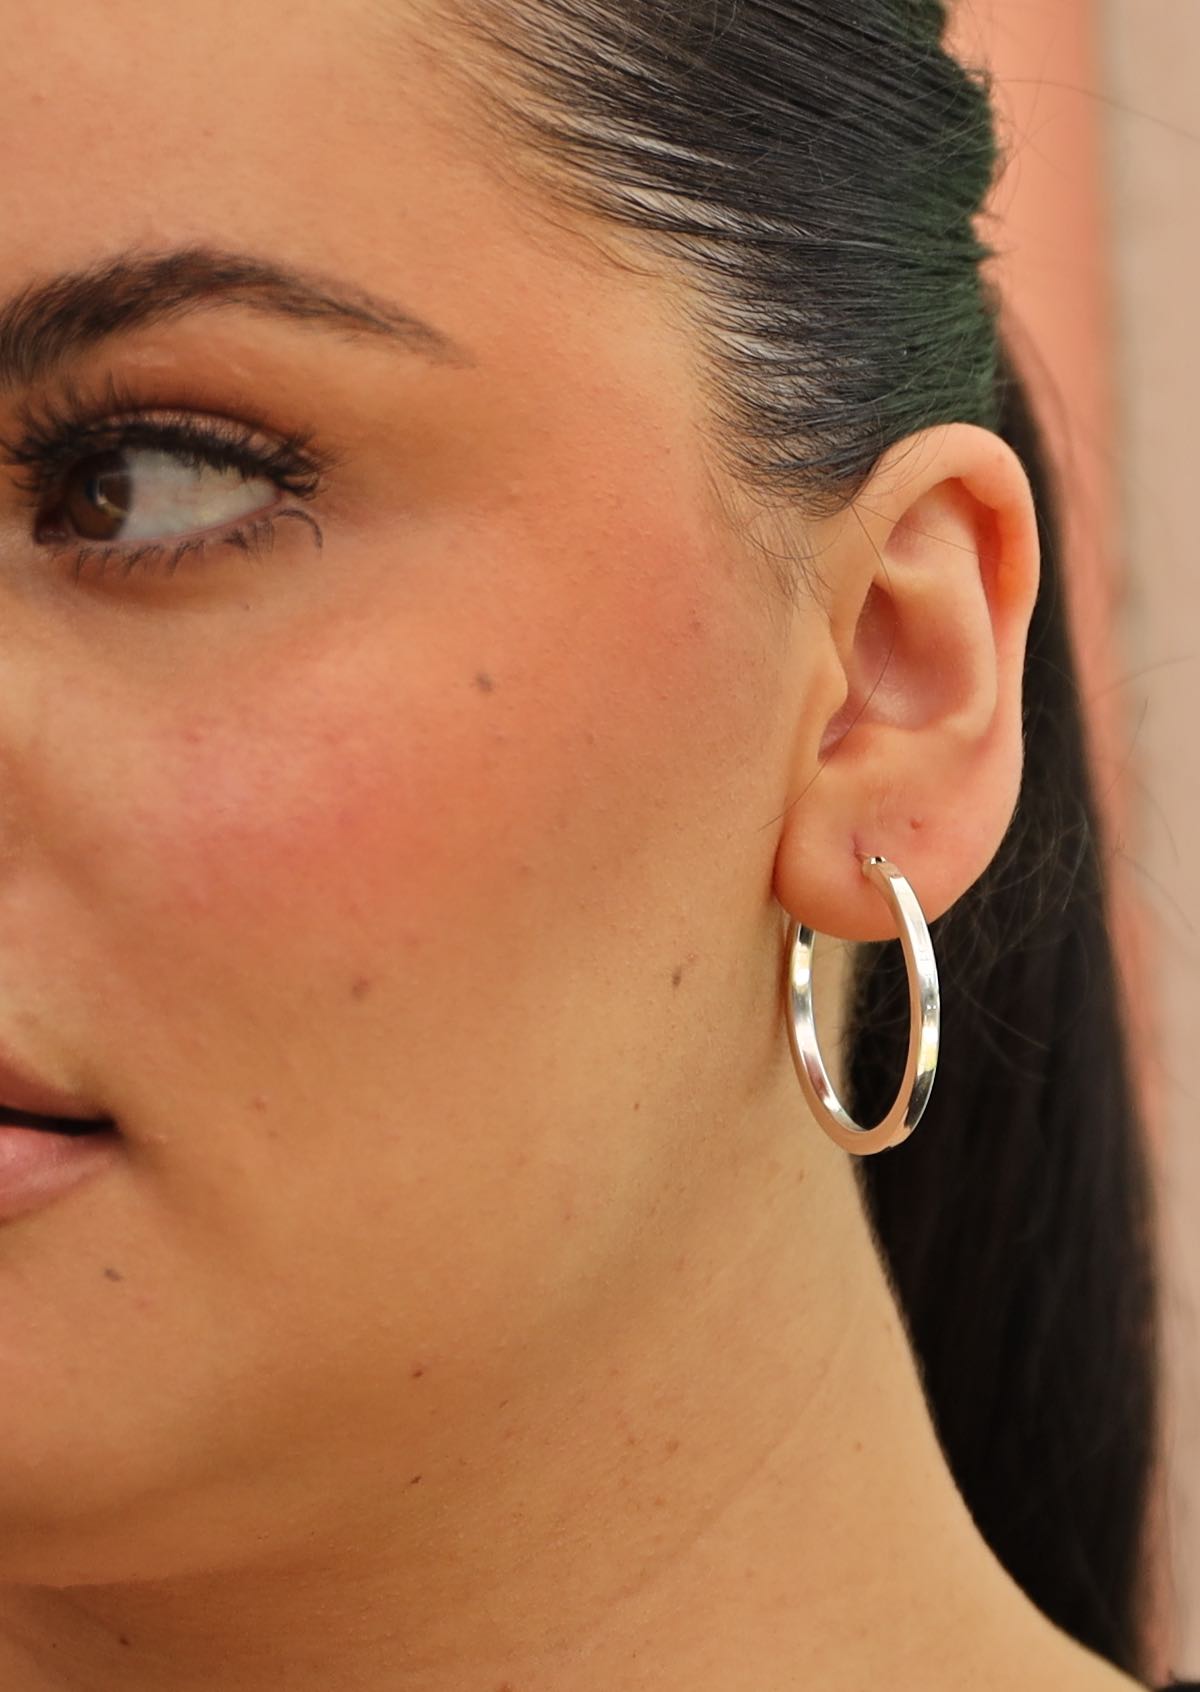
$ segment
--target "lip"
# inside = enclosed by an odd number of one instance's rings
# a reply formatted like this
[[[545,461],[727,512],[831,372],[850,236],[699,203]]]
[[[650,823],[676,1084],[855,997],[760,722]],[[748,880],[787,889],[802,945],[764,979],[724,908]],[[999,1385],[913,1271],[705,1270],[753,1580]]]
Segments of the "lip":
[[[67,1191],[112,1166],[123,1150],[120,1135],[112,1128],[84,1135],[57,1134],[30,1127],[0,1126],[0,1225],[44,1207]]]
[[[37,1115],[62,1117],[80,1120],[94,1119],[107,1115],[97,1105],[55,1088],[30,1076],[11,1060],[6,1049],[0,1044],[0,1104]]]

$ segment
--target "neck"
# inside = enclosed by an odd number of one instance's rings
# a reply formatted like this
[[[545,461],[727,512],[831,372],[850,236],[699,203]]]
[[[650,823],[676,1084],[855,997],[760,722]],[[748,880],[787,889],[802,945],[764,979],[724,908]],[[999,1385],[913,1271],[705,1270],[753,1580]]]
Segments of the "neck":
[[[861,1212],[849,1160],[804,1120],[790,1076],[778,1089],[779,1130],[739,1144],[719,1189],[719,1208],[650,1229],[636,1289],[608,1303],[609,1319],[579,1324],[587,1343],[559,1335],[556,1355],[518,1358],[470,1431],[451,1421],[416,1478],[410,1457],[381,1443],[354,1463],[339,1454],[320,1478],[321,1510],[310,1519],[287,1498],[261,1519],[296,1527],[286,1544],[247,1534],[244,1560],[178,1577],[107,1586],[0,1589],[0,1683],[13,1692],[108,1692],[264,1692],[282,1685],[298,1692],[479,1692],[480,1688],[645,1692],[684,1684],[695,1692],[815,1685],[827,1692],[979,1684],[987,1662],[1066,1664],[1079,1649],[1055,1632],[1000,1567],[971,1521],[936,1441],[905,1334]],[[996,1685],[1042,1685],[1027,1672]]]

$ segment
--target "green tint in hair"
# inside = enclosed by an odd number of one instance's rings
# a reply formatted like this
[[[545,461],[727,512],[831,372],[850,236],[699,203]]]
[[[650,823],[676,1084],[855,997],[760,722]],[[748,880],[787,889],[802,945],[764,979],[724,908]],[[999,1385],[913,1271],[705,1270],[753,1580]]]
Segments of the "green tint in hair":
[[[1082,1643],[1136,1677],[1147,1657],[1144,1535],[1157,1438],[1158,1324],[1148,1159],[1133,1099],[1105,899],[1104,855],[1088,767],[1064,600],[1052,473],[1023,390],[1005,354],[976,223],[999,163],[989,80],[943,50],[944,8],[934,0],[438,0],[453,47],[438,64],[463,83],[501,155],[562,206],[598,219],[685,279],[716,459],[745,486],[818,518],[848,507],[886,449],[932,424],[964,420],[999,432],[1024,461],[1037,502],[1044,561],[1024,680],[1025,768],[1014,820],[990,869],[933,927],[944,1001],[939,1078],[919,1131],[901,1146],[856,1163],[866,1209],[901,1305],[946,1457],[983,1536],[1043,1613]],[[908,1008],[899,942],[861,947],[854,991],[848,1104],[862,1122],[883,1116],[903,1068]]]

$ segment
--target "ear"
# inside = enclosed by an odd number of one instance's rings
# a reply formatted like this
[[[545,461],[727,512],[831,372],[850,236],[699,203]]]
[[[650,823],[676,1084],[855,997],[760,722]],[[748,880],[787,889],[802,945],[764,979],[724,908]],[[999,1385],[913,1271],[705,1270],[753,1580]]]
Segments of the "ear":
[[[1036,515],[1028,477],[1017,455],[997,434],[974,425],[953,423],[912,434],[886,454],[850,509],[822,525],[816,539],[826,597],[827,643],[815,667],[811,645],[796,660],[810,679],[796,705],[800,716],[774,878],[775,895],[790,915],[818,930],[852,941],[895,938],[897,928],[884,901],[862,874],[859,852],[892,860],[911,885],[929,922],[942,913],[979,877],[997,851],[1016,806],[1023,762],[1022,687],[1026,638],[1038,587],[1040,560]]]

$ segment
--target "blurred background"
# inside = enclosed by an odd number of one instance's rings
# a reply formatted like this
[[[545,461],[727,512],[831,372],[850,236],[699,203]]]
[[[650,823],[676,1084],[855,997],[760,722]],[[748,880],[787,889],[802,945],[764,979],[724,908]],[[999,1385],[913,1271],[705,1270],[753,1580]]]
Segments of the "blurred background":
[[[1062,480],[1069,589],[1105,824],[1114,913],[1146,1122],[1161,1192],[1166,1414],[1164,1460],[1154,1515],[1156,1682],[1200,1675],[1200,964],[1200,887],[1191,862],[1200,845],[1200,574],[1192,523],[1199,472],[1195,397],[1200,388],[1200,0],[957,0],[949,43],[959,58],[991,70],[1006,164],[980,232],[998,254],[993,269],[1004,291],[1006,328],[1040,411]]]

